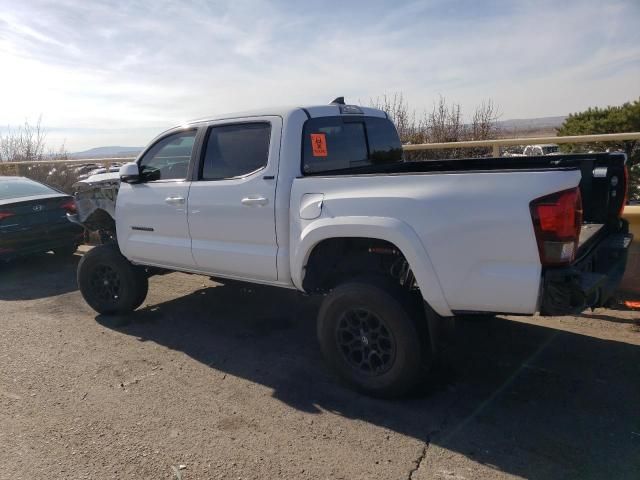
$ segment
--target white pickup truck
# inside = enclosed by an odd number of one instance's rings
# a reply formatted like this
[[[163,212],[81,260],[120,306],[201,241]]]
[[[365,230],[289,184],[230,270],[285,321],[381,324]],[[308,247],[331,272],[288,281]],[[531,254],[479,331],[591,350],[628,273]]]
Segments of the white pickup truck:
[[[319,312],[317,332],[322,352],[335,371],[359,390],[378,396],[402,396],[422,379],[434,351],[430,326],[447,316],[500,314],[563,314],[609,302],[622,276],[631,235],[621,215],[626,193],[625,155],[619,154],[570,155],[406,162],[396,130],[384,111],[345,104],[338,99],[330,105],[275,109],[227,115],[193,122],[165,132],[152,141],[135,162],[122,166],[117,179],[107,174],[80,182],[77,193],[78,214],[71,219],[101,233],[104,243],[85,254],[78,267],[78,281],[84,299],[100,314],[130,313],[144,302],[150,274],[170,270],[275,286],[325,296]]]

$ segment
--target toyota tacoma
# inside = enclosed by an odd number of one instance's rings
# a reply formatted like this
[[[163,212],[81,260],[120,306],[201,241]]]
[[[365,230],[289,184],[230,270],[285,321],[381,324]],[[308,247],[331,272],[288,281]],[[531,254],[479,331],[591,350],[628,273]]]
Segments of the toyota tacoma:
[[[85,254],[78,266],[78,282],[84,299],[100,314],[122,314],[135,310],[146,298],[149,276],[167,270],[206,275],[211,278],[264,284],[324,296],[317,320],[317,336],[326,361],[347,382],[367,394],[390,397],[404,394],[420,383],[434,356],[433,326],[449,317],[492,314],[547,315],[566,314],[608,304],[623,274],[631,236],[621,214],[625,201],[627,178],[624,154],[602,154],[408,161],[393,123],[382,110],[344,104],[340,98],[328,105],[271,109],[198,120],[166,131],[151,142],[134,163],[125,164],[118,172],[88,178],[76,186],[77,213],[70,219],[100,233],[103,243]]]

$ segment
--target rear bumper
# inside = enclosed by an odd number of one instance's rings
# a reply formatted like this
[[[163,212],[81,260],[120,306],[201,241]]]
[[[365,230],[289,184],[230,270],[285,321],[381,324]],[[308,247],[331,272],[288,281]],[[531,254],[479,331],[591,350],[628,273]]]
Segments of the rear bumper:
[[[585,309],[603,306],[613,297],[624,275],[627,259],[629,246],[633,238],[632,234],[628,233],[628,224],[623,220],[621,231],[607,236],[571,266],[559,268],[549,268],[543,271],[543,282],[540,306],[540,314],[545,315],[562,315],[579,313]]]
[[[83,241],[83,235],[84,231],[81,227],[70,222],[44,226],[40,228],[31,230],[8,232],[0,234],[0,260],[9,260],[16,257],[49,251],[58,248],[81,244]]]

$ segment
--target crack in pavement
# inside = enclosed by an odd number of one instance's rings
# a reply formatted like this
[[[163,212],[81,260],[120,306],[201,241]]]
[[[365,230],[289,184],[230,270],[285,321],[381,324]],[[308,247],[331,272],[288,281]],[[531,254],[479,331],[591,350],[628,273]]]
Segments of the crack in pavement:
[[[539,357],[556,338],[560,332],[555,332],[551,336],[546,339],[530,357],[525,360],[515,372],[486,399],[480,404],[472,414],[467,417],[442,438],[443,442],[452,438],[459,433],[502,393],[511,385],[524,369],[531,367],[533,362]],[[414,462],[414,466],[410,471],[406,480],[412,480],[415,473],[420,469],[421,465],[425,458],[429,448],[433,435],[433,431],[428,437],[420,455]],[[449,406],[439,429],[434,432],[442,432],[446,423],[451,410]]]
[[[423,447],[420,455],[414,462],[414,467],[408,472],[407,480],[412,480],[414,475],[419,469],[422,463],[425,458],[430,445],[430,436],[427,441]]]

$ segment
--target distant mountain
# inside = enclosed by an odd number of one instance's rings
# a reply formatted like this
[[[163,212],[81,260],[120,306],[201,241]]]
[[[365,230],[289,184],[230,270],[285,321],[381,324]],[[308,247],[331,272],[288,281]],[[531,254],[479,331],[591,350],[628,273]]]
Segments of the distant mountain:
[[[522,130],[542,129],[549,128],[555,128],[560,127],[563,122],[567,117],[565,116],[549,116],[551,117],[546,117],[522,119],[513,119],[501,121],[498,122],[499,126],[509,129]]]
[[[137,156],[143,149],[143,147],[106,146],[105,146],[103,147],[98,147],[83,151],[70,154],[71,157],[76,158],[106,158],[129,157]]]

